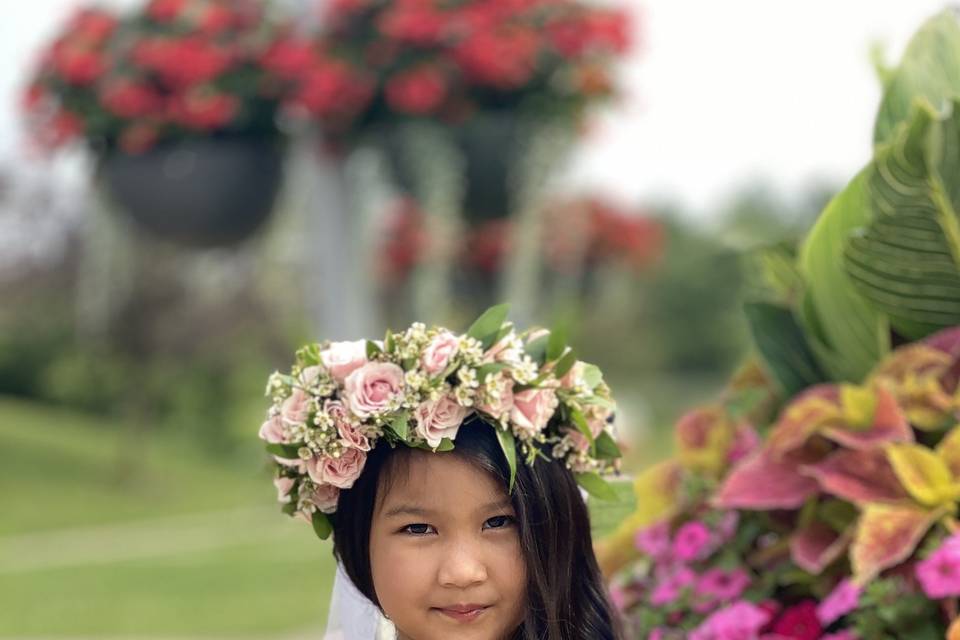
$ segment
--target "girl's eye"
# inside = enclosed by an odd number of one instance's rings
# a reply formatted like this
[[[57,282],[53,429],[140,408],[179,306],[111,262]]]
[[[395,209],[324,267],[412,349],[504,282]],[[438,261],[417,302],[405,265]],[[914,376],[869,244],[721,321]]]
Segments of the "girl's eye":
[[[404,532],[411,535],[418,536],[426,535],[432,532],[433,528],[432,526],[424,523],[415,523],[404,526],[402,530]]]
[[[514,523],[514,519],[512,516],[504,515],[500,515],[487,519],[484,524],[484,528],[495,529],[504,528]]]

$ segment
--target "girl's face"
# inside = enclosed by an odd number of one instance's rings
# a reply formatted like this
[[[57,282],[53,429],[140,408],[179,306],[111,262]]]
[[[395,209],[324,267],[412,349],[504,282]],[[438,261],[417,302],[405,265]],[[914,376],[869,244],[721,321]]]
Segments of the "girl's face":
[[[515,514],[508,496],[495,479],[456,455],[412,451],[406,468],[398,469],[383,496],[379,498],[371,526],[370,560],[375,592],[384,613],[395,623],[401,640],[501,640],[510,636],[523,621],[526,607],[526,571],[520,547]]]

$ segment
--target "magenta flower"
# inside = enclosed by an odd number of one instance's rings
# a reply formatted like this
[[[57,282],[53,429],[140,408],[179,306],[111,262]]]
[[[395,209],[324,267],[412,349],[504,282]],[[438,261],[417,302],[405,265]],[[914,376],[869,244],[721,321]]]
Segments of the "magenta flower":
[[[710,531],[705,524],[699,521],[692,521],[683,525],[677,532],[673,542],[673,552],[676,557],[684,561],[690,561],[702,558],[709,554],[709,546],[712,537]]]
[[[669,528],[669,524],[666,520],[640,530],[636,534],[634,540],[635,548],[650,557],[656,560],[662,559],[669,553],[671,544]]]
[[[695,593],[700,597],[724,601],[734,600],[739,597],[752,581],[749,576],[741,567],[728,571],[717,568],[712,568],[704,573],[697,582]]]
[[[849,579],[843,579],[818,606],[816,612],[817,618],[824,627],[828,626],[835,621],[858,607],[862,588],[854,583]]]
[[[918,563],[915,570],[916,576],[927,596],[933,599],[940,599],[948,597],[960,596],[960,536],[954,536],[944,541],[938,549],[926,559]]]
[[[670,604],[676,601],[682,594],[684,590],[692,585],[696,579],[696,575],[692,570],[687,567],[681,567],[674,573],[659,582],[652,592],[650,598],[651,605],[660,606]]]
[[[716,612],[703,621],[689,636],[689,640],[754,640],[759,635],[760,629],[768,623],[771,617],[770,613],[757,605],[744,601],[740,601]]]

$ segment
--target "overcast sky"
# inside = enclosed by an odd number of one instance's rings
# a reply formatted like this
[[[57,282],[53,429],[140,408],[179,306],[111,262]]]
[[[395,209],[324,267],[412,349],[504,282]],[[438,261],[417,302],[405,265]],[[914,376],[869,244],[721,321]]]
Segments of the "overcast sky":
[[[702,212],[749,180],[763,178],[789,193],[818,178],[840,182],[853,175],[869,156],[873,116],[879,97],[879,87],[869,60],[870,43],[879,40],[897,57],[912,31],[945,4],[935,0],[734,0],[620,0],[638,10],[642,44],[623,72],[631,95],[624,103],[606,115],[572,166],[572,185],[613,194],[624,201],[670,198]],[[76,3],[72,0],[4,0],[0,25],[0,161],[16,159],[18,131],[14,102],[35,51]],[[113,0],[102,4],[130,5],[132,0]]]

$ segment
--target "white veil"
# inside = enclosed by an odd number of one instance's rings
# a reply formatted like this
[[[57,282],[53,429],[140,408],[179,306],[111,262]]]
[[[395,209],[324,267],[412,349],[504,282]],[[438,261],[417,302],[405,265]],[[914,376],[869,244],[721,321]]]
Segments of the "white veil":
[[[328,615],[328,621],[324,640],[395,640],[396,634],[394,627],[390,621],[384,617],[376,606],[360,593],[338,563]]]

